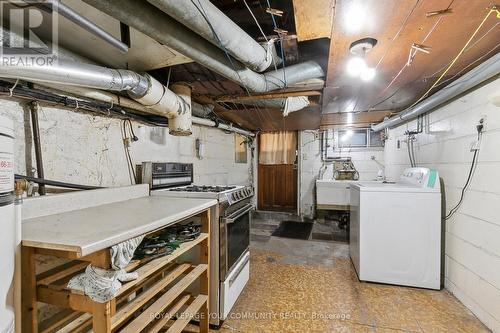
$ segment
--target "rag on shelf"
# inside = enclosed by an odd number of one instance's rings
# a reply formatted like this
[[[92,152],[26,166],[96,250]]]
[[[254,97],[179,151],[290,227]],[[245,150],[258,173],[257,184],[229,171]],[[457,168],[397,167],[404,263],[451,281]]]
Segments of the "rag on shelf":
[[[140,236],[120,243],[111,247],[110,251],[111,261],[111,269],[109,270],[88,265],[84,273],[77,275],[70,280],[68,284],[69,289],[79,290],[96,302],[104,303],[114,298],[122,286],[122,282],[132,281],[138,278],[138,272],[127,273],[124,269],[130,262],[133,258],[134,252],[145,236]]]

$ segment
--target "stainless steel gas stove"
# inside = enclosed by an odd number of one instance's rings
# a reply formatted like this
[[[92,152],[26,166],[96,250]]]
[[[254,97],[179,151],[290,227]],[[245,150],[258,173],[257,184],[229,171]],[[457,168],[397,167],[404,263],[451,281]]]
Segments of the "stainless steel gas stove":
[[[212,229],[220,232],[212,232],[211,243],[218,246],[212,246],[211,259],[211,297],[210,301],[211,323],[215,325],[220,325],[222,321],[226,319],[231,309],[241,293],[249,278],[249,259],[250,225],[251,213],[254,208],[252,201],[254,193],[252,186],[230,185],[199,185],[191,184],[192,176],[192,165],[173,163],[153,163],[149,165],[143,165],[142,170],[158,170],[157,174],[141,178],[148,179],[152,189],[151,195],[190,198],[210,198],[217,199],[219,204],[212,213]],[[169,187],[165,184],[174,184],[182,186]]]

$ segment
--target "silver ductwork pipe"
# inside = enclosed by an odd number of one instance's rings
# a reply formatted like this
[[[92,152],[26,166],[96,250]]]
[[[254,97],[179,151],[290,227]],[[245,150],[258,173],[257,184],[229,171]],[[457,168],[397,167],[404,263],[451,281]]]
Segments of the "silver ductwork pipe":
[[[214,45],[225,50],[232,56],[254,71],[262,72],[269,68],[273,61],[273,57],[272,44],[266,49],[257,42],[208,0],[187,1],[171,0],[147,0],[152,4]]]
[[[200,36],[196,34],[151,4],[140,1],[130,0],[82,0],[85,2],[141,32],[159,42],[166,45],[220,75],[244,87],[253,92],[266,92],[278,89],[307,80],[324,76],[322,68],[316,62],[310,61],[286,67],[286,71],[282,69],[261,74],[254,72],[237,61],[229,59],[225,53]]]
[[[150,85],[146,78],[130,70],[113,69],[64,59],[55,59],[50,63],[45,63],[40,65],[36,63],[24,66],[12,66],[4,62],[0,64],[0,77],[52,83],[87,87],[106,90],[117,91],[129,91],[138,96],[145,95]]]
[[[212,105],[204,105],[193,102],[192,105],[192,114],[198,117],[205,118],[211,114],[214,110],[214,106]]]
[[[179,118],[169,122],[173,127],[169,127],[171,135],[191,135],[191,125],[190,121],[191,115],[190,95],[184,88],[179,88],[182,94],[178,95],[147,74],[142,75],[129,70],[114,69],[63,59],[55,59],[51,64],[23,66],[12,66],[4,62],[0,64],[0,77],[53,84],[76,86],[115,91],[126,91],[131,98],[145,107],[150,112],[170,119]]]
[[[418,116],[428,112],[469,90],[500,73],[500,53],[497,54],[449,84],[431,96],[414,106],[403,111],[399,114],[371,127],[373,131],[380,131],[387,128],[391,128],[418,117]]]
[[[292,96],[294,97],[277,98],[257,100],[245,100],[237,101],[238,104],[241,104],[255,106],[263,108],[278,109],[282,110],[284,117],[293,112],[299,111],[311,105],[307,96]]]
[[[249,137],[255,137],[255,134],[249,131],[247,131],[237,127],[225,124],[219,123],[218,124],[215,122],[211,120],[197,117],[193,117],[193,123],[199,125],[210,127],[215,127],[223,130],[232,132],[243,135]]]

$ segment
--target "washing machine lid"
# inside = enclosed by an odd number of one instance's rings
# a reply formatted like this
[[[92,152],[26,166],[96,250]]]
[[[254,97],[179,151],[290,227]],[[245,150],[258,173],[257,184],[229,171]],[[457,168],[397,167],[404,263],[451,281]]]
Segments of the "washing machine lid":
[[[418,193],[440,193],[440,188],[423,187],[416,185],[407,184],[403,183],[385,183],[363,182],[359,182],[356,184],[351,184],[351,188],[355,187],[361,191],[366,192],[395,192]]]

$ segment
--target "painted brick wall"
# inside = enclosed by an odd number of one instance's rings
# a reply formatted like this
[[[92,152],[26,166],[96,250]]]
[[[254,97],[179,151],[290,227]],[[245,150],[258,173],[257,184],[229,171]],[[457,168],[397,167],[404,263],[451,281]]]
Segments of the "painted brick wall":
[[[470,167],[472,156],[470,145],[476,138],[476,125],[480,118],[484,118],[486,123],[476,172],[461,208],[446,224],[446,288],[451,292],[477,315],[479,319],[495,332],[500,332],[500,215],[498,207],[500,207],[500,109],[489,102],[488,96],[494,93],[500,93],[500,80],[497,80],[477,89],[429,114],[425,118],[425,131],[417,136],[416,149],[416,157],[418,165],[437,169],[444,182],[446,194],[446,213],[456,204]],[[389,139],[386,143],[385,158],[388,176],[395,180],[404,168],[409,165],[403,132],[417,128],[414,121],[389,131]],[[401,140],[401,148],[397,149],[397,140]]]
[[[131,184],[121,137],[121,121],[53,108],[43,107],[39,116],[45,173],[45,178],[77,183],[106,186],[121,186]],[[140,140],[132,145],[130,149],[133,162],[138,164],[144,161],[161,161],[194,163],[195,183],[202,184],[245,184],[249,183],[250,153],[247,164],[235,164],[234,134],[226,134],[221,130],[205,127],[193,126],[193,135],[186,137],[169,136],[168,129],[157,129],[134,123],[134,129]],[[35,165],[32,145],[24,142],[30,142],[29,111],[24,111],[22,105],[13,100],[0,100],[0,114],[4,114],[15,120],[16,146],[16,173],[24,174]],[[199,137],[205,144],[205,157],[201,160],[196,157],[195,141]],[[163,140],[154,137],[157,133],[163,136]]]
[[[315,133],[311,131],[301,131],[299,137],[299,144],[300,182],[299,190],[300,194],[300,214],[307,217],[313,216],[315,208],[315,182],[318,177],[319,171],[322,166],[321,153],[321,141]],[[350,156],[354,164],[360,175],[360,180],[374,180],[377,176],[379,168],[378,164],[370,158],[374,155],[376,160],[383,163],[384,159],[384,152],[380,150],[366,150],[362,151],[343,152],[341,156],[345,157]],[[325,179],[331,179],[333,176],[333,167],[329,166],[324,176]]]

